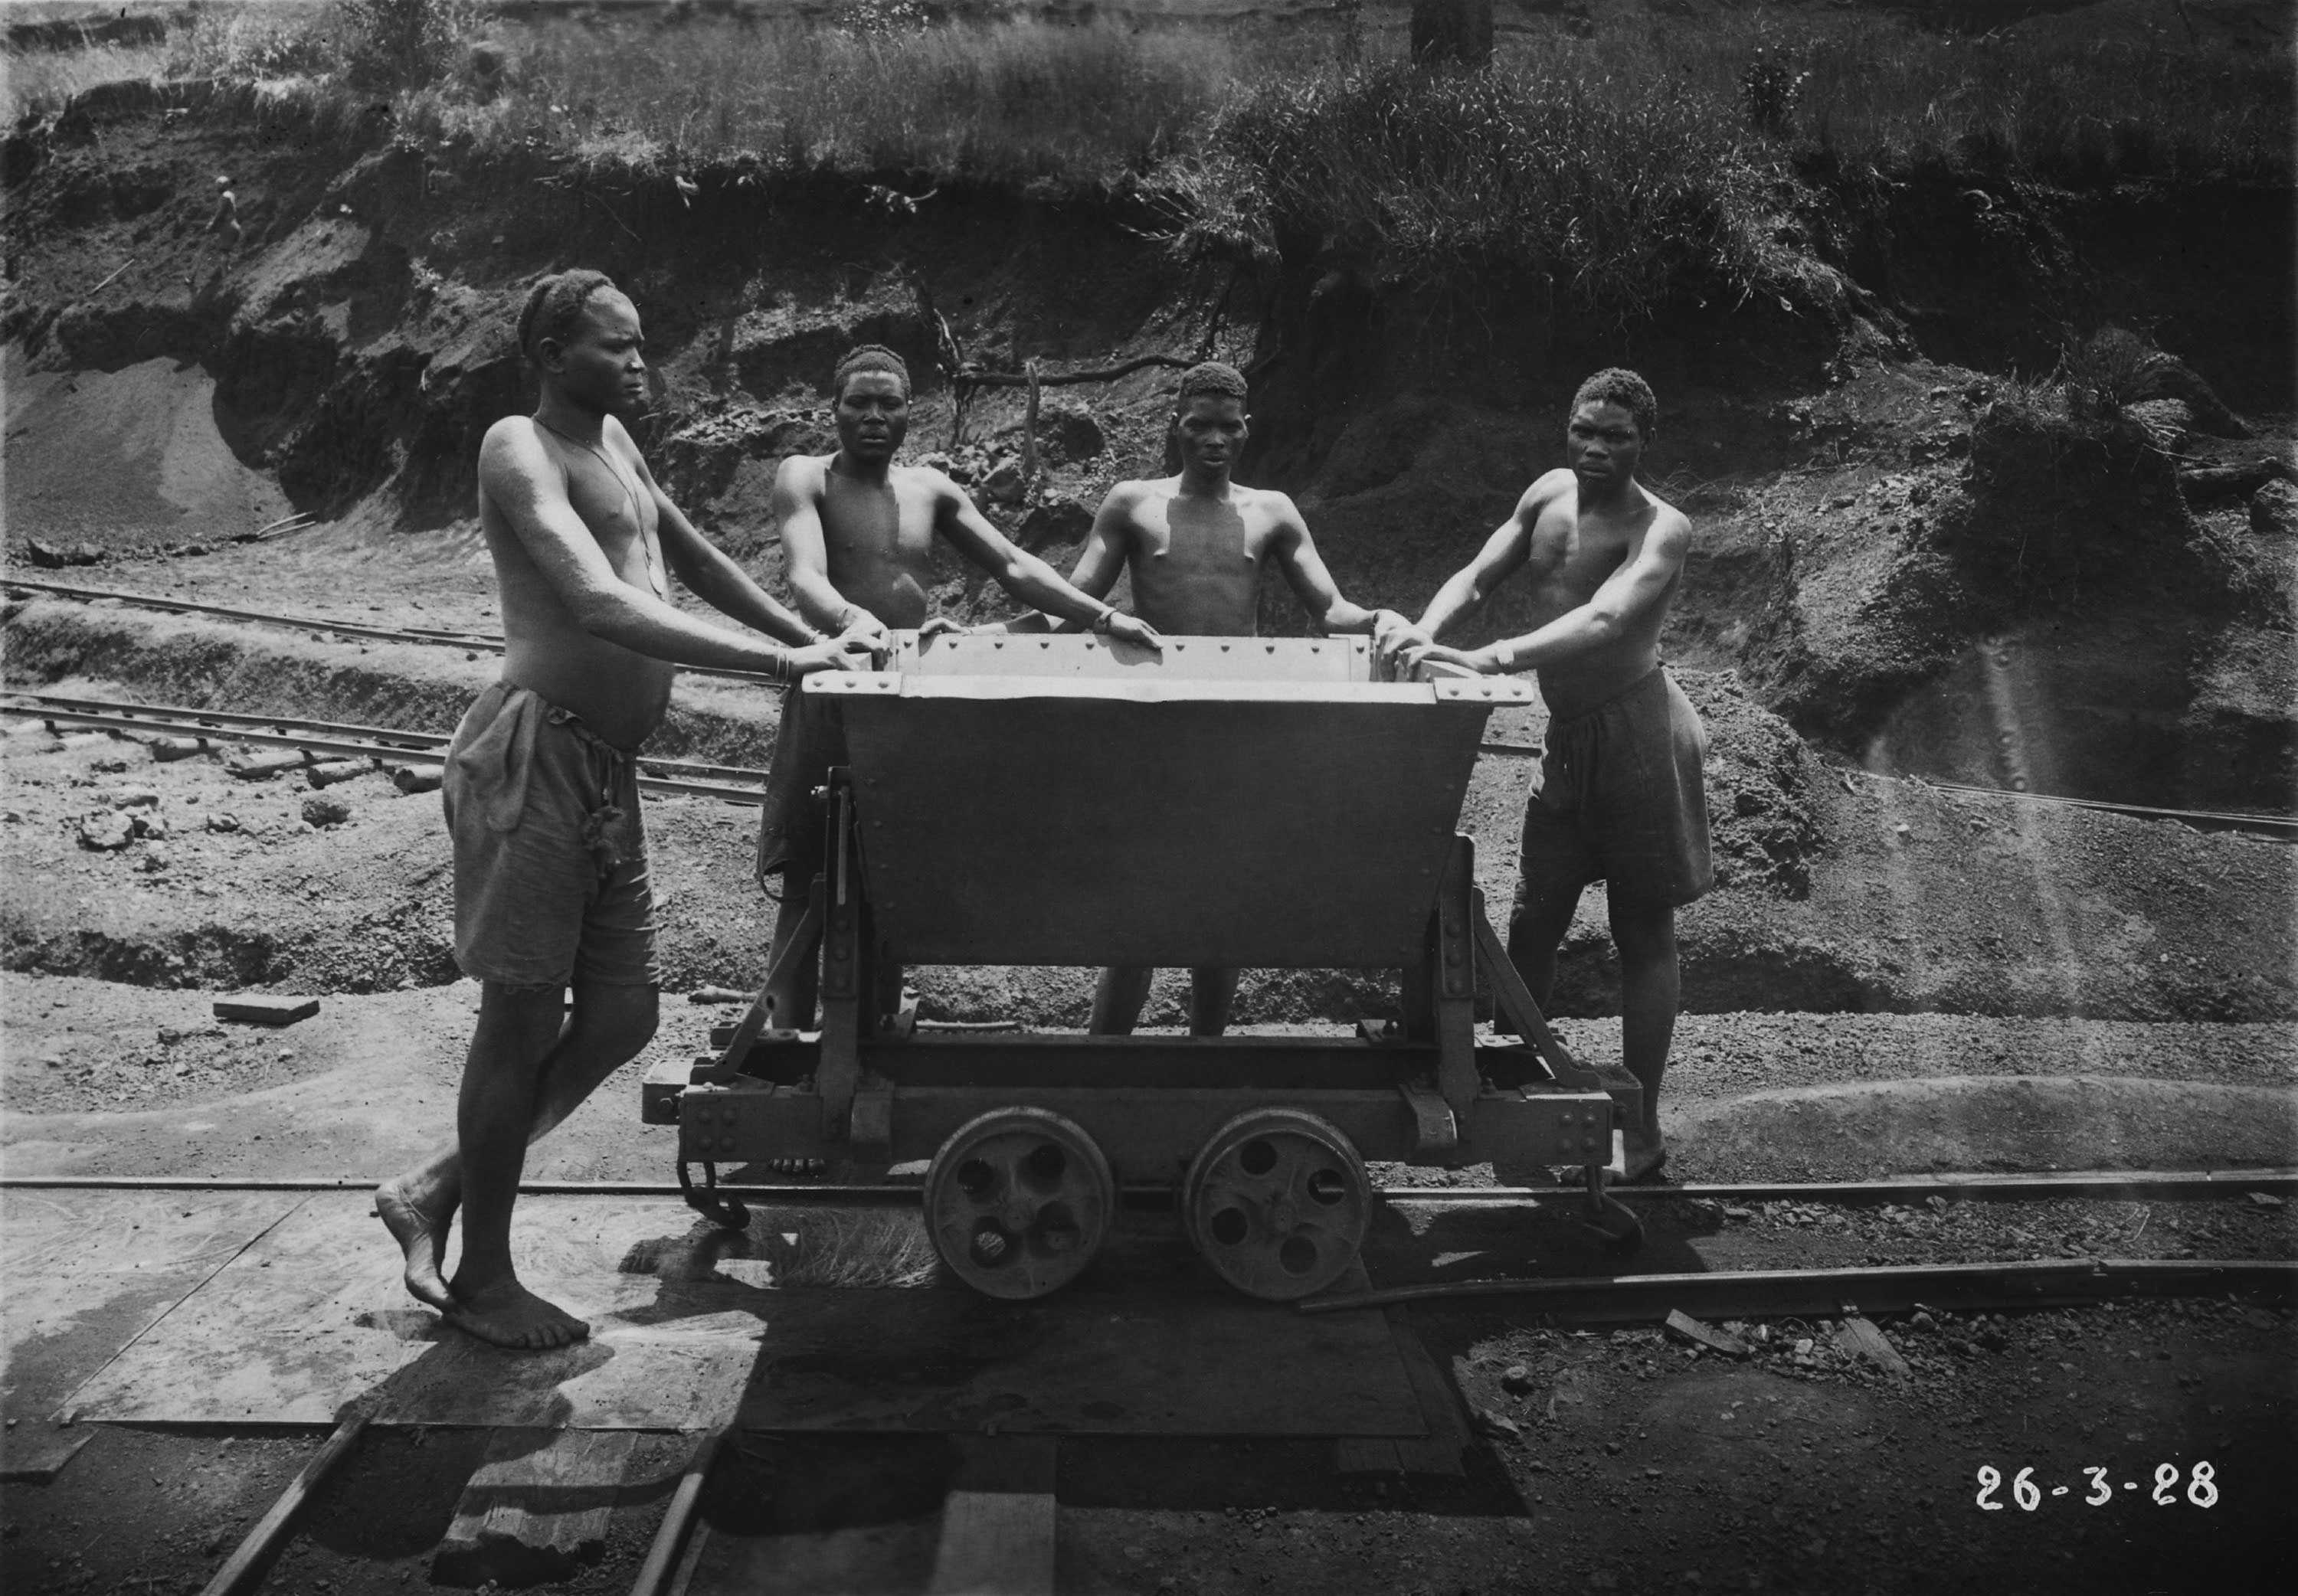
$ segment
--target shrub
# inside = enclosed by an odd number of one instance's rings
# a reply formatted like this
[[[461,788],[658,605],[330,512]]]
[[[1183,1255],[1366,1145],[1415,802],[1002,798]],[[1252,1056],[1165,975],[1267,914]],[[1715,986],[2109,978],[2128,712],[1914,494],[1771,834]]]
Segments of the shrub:
[[[1176,165],[1168,180],[1193,222],[1180,238],[1186,248],[1268,257],[1327,248],[1424,281],[1518,286],[1543,283],[1571,308],[1623,319],[1646,313],[1694,283],[1746,293],[1766,275],[1770,185],[1781,179],[1713,117],[1650,75],[1509,71],[1438,76],[1396,67],[1278,80],[1242,90],[1217,116],[1201,141],[1205,154]]]
[[[472,0],[339,0],[339,10],[348,37],[343,69],[353,83],[390,87],[414,87],[428,82],[443,74],[459,57],[461,43],[477,12]]]

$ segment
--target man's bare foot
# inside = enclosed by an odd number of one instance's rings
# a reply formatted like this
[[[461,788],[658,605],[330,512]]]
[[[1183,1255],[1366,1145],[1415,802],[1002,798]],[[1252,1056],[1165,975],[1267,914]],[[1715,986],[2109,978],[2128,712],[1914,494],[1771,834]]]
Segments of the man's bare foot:
[[[425,1204],[403,1177],[379,1187],[375,1195],[376,1212],[401,1247],[405,1257],[404,1284],[414,1298],[443,1312],[454,1308],[454,1300],[440,1269],[454,1209],[451,1203],[441,1203],[434,1193],[431,1207]]]
[[[445,1321],[484,1341],[514,1350],[549,1350],[566,1345],[589,1336],[589,1325],[529,1291],[513,1277],[507,1276],[478,1287],[457,1286]]]
[[[1624,1170],[1622,1184],[1634,1184],[1657,1179],[1664,1168],[1667,1155],[1664,1137],[1656,1129],[1648,1131],[1633,1127],[1624,1133]]]

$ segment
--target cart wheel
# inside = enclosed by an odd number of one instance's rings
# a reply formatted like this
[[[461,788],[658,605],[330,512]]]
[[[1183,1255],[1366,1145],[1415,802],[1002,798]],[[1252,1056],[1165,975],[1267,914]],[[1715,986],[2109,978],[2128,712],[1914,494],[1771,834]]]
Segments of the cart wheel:
[[[940,1259],[966,1284],[992,1297],[1019,1301],[1046,1295],[1076,1278],[1095,1259],[1106,1237],[1117,1200],[1114,1178],[1104,1155],[1081,1127],[1060,1114],[1032,1107],[1013,1107],[980,1114],[953,1133],[938,1150],[926,1176],[923,1198],[927,1227]]]
[[[1641,1249],[1644,1240],[1644,1227],[1635,1212],[1606,1192],[1607,1165],[1592,1164],[1583,1167],[1588,1202],[1583,1225],[1601,1241],[1609,1254],[1618,1257],[1630,1256]]]
[[[1185,1232],[1194,1248],[1220,1278],[1248,1295],[1277,1302],[1301,1299],[1333,1284],[1357,1256],[1371,1215],[1372,1190],[1362,1162],[1345,1135],[1325,1119],[1296,1109],[1268,1108],[1242,1112],[1223,1125],[1196,1154],[1183,1184],[1181,1207]]]

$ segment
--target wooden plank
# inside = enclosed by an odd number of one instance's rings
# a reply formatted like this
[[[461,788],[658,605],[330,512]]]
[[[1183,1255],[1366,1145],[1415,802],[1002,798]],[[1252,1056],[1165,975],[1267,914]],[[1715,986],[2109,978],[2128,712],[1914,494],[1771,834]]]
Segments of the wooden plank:
[[[1466,1475],[1464,1455],[1473,1440],[1465,1416],[1451,1385],[1412,1327],[1408,1315],[1393,1310],[1388,1316],[1389,1329],[1409,1381],[1426,1431],[1425,1436],[1394,1440],[1400,1467],[1405,1473],[1459,1477]]]
[[[1345,1475],[1377,1474],[1389,1475],[1401,1473],[1404,1469],[1394,1442],[1385,1438],[1342,1437],[1335,1443],[1335,1465],[1336,1472]]]
[[[928,1591],[930,1596],[1052,1596],[1054,1591],[1057,1442],[1051,1435],[959,1437],[959,1465],[942,1512],[940,1536]]]
[[[12,1483],[47,1483],[86,1444],[91,1428],[58,1420],[73,1408],[77,1392],[252,1242],[303,1201],[301,1195],[92,1190],[10,1191],[0,1203],[0,1267],[10,1285],[0,1295],[0,1411],[9,1426],[0,1432],[0,1476]]]
[[[484,1460],[466,1486],[445,1536],[433,1556],[433,1582],[471,1588],[492,1581],[512,1587],[567,1579],[603,1554],[609,1521],[636,1437],[633,1431],[548,1430],[506,1426],[494,1431]]]
[[[323,1194],[219,1272],[80,1392],[82,1417],[127,1422],[327,1424],[348,1401],[363,1399],[381,1423],[659,1429],[704,1428],[731,1409],[756,1358],[768,1295],[741,1278],[748,1255],[722,1243],[705,1250],[691,1213],[674,1200],[533,1198],[520,1203],[513,1243],[526,1284],[591,1322],[591,1338],[549,1352],[516,1352],[489,1346],[442,1327],[436,1313],[409,1300],[400,1281],[400,1256],[369,1211],[367,1193]]]
[[[356,1443],[370,1421],[366,1412],[356,1412],[341,1421],[319,1451],[295,1476],[205,1586],[201,1596],[236,1596],[256,1588],[293,1519],[318,1484]]]
[[[315,1015],[319,1012],[320,1003],[318,997],[278,996],[257,994],[241,994],[214,1000],[212,1012],[220,1019],[277,1026],[285,1026]]]

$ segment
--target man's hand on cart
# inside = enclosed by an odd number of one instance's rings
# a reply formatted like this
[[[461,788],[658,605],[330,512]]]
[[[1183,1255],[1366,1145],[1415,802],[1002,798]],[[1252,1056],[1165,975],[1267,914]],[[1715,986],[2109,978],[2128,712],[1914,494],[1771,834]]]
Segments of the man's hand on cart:
[[[1400,613],[1391,609],[1382,608],[1375,612],[1374,646],[1376,656],[1393,675],[1401,674],[1402,667],[1400,657],[1407,649],[1434,645],[1434,639]]]
[[[1402,665],[1408,673],[1418,673],[1425,667],[1436,667],[1427,673],[1434,676],[1465,671],[1481,674],[1500,674],[1507,668],[1500,652],[1494,646],[1476,649],[1462,649],[1433,643],[1408,647],[1402,653]]]
[[[1103,633],[1113,642],[1120,641],[1161,652],[1164,642],[1162,636],[1154,627],[1138,617],[1112,609],[1094,629]]]
[[[847,632],[834,638],[789,651],[787,671],[792,680],[822,670],[868,670],[875,667],[877,652],[866,637],[856,632]]]

